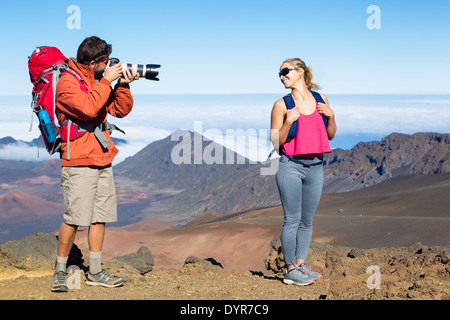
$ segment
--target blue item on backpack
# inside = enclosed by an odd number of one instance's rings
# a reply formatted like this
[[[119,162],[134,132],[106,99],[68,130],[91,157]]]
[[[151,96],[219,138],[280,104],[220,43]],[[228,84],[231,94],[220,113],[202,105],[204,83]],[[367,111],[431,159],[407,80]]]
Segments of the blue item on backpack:
[[[56,139],[56,134],[55,129],[53,125],[53,121],[51,120],[49,115],[45,109],[41,109],[43,110],[39,111],[38,116],[40,123],[40,127],[43,135],[48,143],[53,143]]]

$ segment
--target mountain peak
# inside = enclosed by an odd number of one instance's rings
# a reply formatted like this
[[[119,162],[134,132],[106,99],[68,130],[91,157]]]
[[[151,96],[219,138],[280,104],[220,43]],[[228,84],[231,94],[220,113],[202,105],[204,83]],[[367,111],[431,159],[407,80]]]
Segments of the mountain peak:
[[[410,135],[399,133],[392,133],[379,141],[358,143],[352,150],[335,150],[330,154],[326,155],[325,175],[327,179],[325,183],[325,192],[338,192],[354,190],[378,183],[396,176],[420,174],[437,174],[450,172],[450,135],[435,133],[417,133]]]

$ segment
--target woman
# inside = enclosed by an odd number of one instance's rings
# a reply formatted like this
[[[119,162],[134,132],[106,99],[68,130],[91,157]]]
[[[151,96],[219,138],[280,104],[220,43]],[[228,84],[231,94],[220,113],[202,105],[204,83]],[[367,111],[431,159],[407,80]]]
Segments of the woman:
[[[330,107],[326,95],[319,94],[325,103],[318,103],[311,91],[320,88],[314,82],[311,68],[301,60],[296,58],[284,61],[280,69],[279,76],[286,89],[290,89],[292,98],[295,106],[288,110],[284,99],[277,100],[273,107],[271,117],[271,140],[281,155],[276,180],[284,213],[284,221],[281,238],[286,268],[283,282],[287,284],[307,285],[322,277],[322,275],[310,269],[305,263],[311,239],[313,217],[321,196],[323,184],[323,154],[331,152],[329,141],[333,139],[337,129],[333,111]],[[296,135],[289,140],[288,136],[290,129],[293,124],[298,125]]]

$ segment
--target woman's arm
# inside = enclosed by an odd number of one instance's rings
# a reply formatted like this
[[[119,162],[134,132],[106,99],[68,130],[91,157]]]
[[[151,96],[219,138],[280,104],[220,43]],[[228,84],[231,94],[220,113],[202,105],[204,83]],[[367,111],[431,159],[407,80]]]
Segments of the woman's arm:
[[[336,126],[334,111],[330,108],[328,100],[326,96],[322,94],[321,95],[322,97],[325,103],[326,104],[320,103],[318,105],[318,110],[320,114],[324,115],[327,119],[328,124],[327,125],[327,131],[328,139],[331,140],[334,138],[337,130],[337,124]]]
[[[300,114],[296,108],[289,110],[287,110],[283,99],[278,99],[275,103],[272,110],[271,119],[271,132],[270,137],[271,141],[275,148],[279,149],[287,140],[288,134],[292,124],[300,117]]]

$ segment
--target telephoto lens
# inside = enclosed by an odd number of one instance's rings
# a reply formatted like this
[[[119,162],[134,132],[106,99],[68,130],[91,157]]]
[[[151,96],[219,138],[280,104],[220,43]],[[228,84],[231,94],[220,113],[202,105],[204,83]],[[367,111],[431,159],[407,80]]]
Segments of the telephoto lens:
[[[159,81],[160,80],[157,78],[159,71],[155,69],[157,69],[161,67],[160,65],[156,64],[149,64],[145,65],[137,64],[127,64],[123,63],[122,65],[123,67],[123,71],[133,69],[142,77],[149,80]],[[120,62],[121,61],[117,58],[111,58],[110,61],[110,66],[112,66]]]

